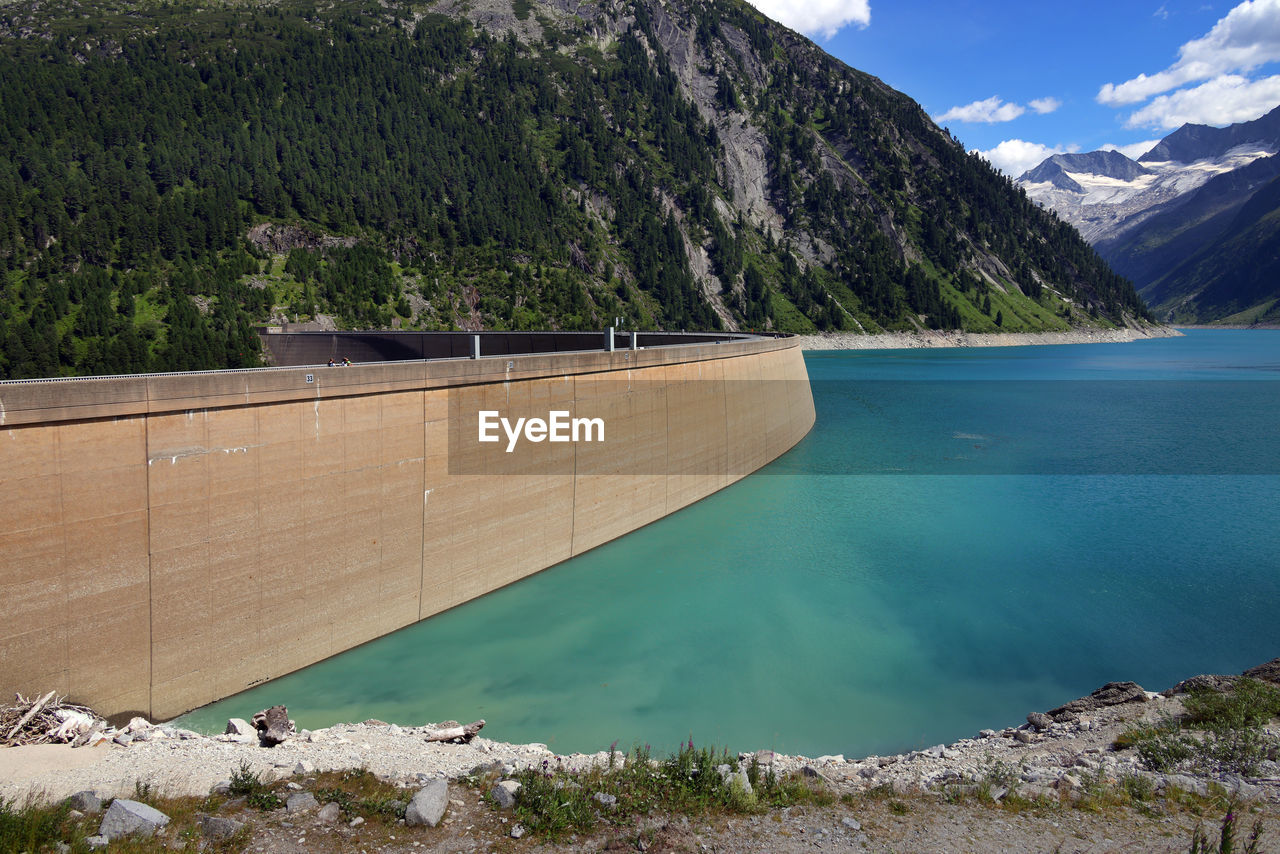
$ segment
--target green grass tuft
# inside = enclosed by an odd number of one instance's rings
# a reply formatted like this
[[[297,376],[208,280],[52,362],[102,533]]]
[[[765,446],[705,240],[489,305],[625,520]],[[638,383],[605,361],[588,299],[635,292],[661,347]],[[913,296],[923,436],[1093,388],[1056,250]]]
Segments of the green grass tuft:
[[[55,805],[43,805],[31,800],[22,805],[8,799],[0,799],[0,851],[14,852],[48,850],[64,838],[63,833],[70,809],[69,803],[65,802]]]
[[[365,768],[338,772],[326,772],[318,775],[314,795],[320,803],[335,802],[347,818],[359,816],[369,820],[379,819],[390,824],[404,818],[410,797],[410,793],[388,782],[381,780]]]

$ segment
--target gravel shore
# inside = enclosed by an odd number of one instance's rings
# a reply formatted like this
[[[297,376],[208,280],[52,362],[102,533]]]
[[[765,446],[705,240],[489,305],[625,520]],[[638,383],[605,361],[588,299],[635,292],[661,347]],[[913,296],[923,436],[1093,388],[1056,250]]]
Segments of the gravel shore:
[[[541,744],[508,744],[477,737],[467,744],[427,742],[427,735],[454,722],[416,727],[373,720],[296,733],[278,747],[261,747],[255,734],[206,736],[168,725],[152,726],[141,721],[96,747],[45,745],[0,749],[0,799],[61,799],[89,789],[104,799],[147,789],[167,796],[204,795],[244,764],[267,779],[289,779],[291,789],[305,790],[319,771],[363,768],[411,790],[438,778],[449,781],[449,812],[440,827],[373,830],[329,822],[310,812],[237,813],[253,829],[243,850],[271,854],[357,850],[393,852],[532,851],[591,852],[604,850],[761,852],[840,851],[1186,851],[1191,829],[1214,814],[1183,807],[1186,797],[1198,797],[1220,817],[1229,797],[1273,824],[1280,818],[1280,762],[1264,761],[1257,776],[1221,775],[1211,778],[1146,771],[1134,750],[1115,750],[1116,737],[1137,722],[1154,723],[1183,712],[1183,693],[1149,693],[1133,683],[1109,683],[1090,695],[1045,713],[1030,713],[1024,726],[984,731],[949,744],[888,756],[783,756],[766,750],[747,755],[780,775],[793,773],[819,781],[840,799],[827,807],[805,806],[748,816],[708,818],[650,815],[630,829],[607,828],[595,835],[554,844],[512,839],[509,812],[492,809],[479,792],[458,782],[479,766],[500,767],[507,776],[519,769],[583,768],[608,763],[608,753],[557,755]],[[1103,781],[1140,780],[1161,806],[1104,810],[1070,808]],[[1037,807],[1002,809],[999,801],[1014,794]],[[1280,671],[1280,659],[1263,666],[1265,679]],[[1280,728],[1273,720],[1268,735],[1280,738]]]
[[[802,350],[992,347],[1094,343],[1125,343],[1153,338],[1176,337],[1183,334],[1169,327],[1145,327],[1116,329],[1079,329],[1061,332],[1017,333],[972,333],[940,330],[903,333],[862,334],[847,332],[800,336]]]
[[[88,788],[105,797],[132,793],[139,781],[169,795],[203,795],[247,761],[252,770],[277,777],[291,774],[300,766],[318,771],[364,767],[383,778],[411,782],[434,778],[458,779],[479,765],[496,762],[519,769],[549,766],[576,769],[608,763],[608,753],[557,755],[541,744],[515,745],[476,737],[468,745],[424,741],[426,734],[446,724],[419,726],[366,722],[301,732],[274,748],[259,747],[257,736],[233,735],[205,736],[165,724],[135,732],[127,746],[114,743],[74,749],[59,744],[0,749],[0,797],[21,798],[34,791],[56,800]],[[1157,790],[1170,783],[1167,776],[1143,771],[1135,752],[1109,750],[1119,733],[1137,721],[1150,723],[1182,711],[1181,699],[1137,690],[1135,699],[1034,724],[983,732],[957,742],[903,754],[857,758],[788,756],[763,750],[756,754],[779,774],[814,770],[842,792],[887,786],[901,792],[980,782],[1000,768],[1016,769],[1022,794],[1035,797],[1065,786],[1079,786],[1081,777],[1092,774],[1148,776]],[[1218,780],[1230,790],[1280,801],[1280,763],[1268,763],[1261,778]],[[1207,791],[1207,782],[1181,778],[1173,782],[1184,788]]]

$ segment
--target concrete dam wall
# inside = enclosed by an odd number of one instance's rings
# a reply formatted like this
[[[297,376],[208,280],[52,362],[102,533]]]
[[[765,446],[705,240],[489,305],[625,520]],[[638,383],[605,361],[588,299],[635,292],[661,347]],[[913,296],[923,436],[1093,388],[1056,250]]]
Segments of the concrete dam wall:
[[[38,695],[53,689],[106,715],[140,714],[165,719],[300,668],[514,582],[685,507],[773,460],[798,442],[815,422],[812,395],[796,341],[764,338],[641,349],[200,373],[0,383],[0,477],[6,502],[0,521],[0,694]],[[556,442],[556,419],[567,415],[601,430]],[[526,426],[522,433],[493,427],[496,417]],[[486,417],[496,438],[483,439]]]

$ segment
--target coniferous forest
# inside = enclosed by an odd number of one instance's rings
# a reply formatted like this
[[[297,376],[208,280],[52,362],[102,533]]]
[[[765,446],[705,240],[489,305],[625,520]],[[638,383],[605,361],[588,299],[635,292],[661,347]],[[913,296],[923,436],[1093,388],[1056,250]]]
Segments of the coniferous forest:
[[[395,3],[153,4],[61,0],[0,6],[0,379],[242,367],[261,364],[255,325],[315,319],[340,329],[598,329],[616,322],[642,329],[880,330],[926,328],[1015,331],[1117,324],[1147,316],[1131,286],[1108,269],[1070,227],[1039,208],[927,118],[918,105],[733,0],[631,0],[574,16],[524,0],[475,4],[466,15]]]

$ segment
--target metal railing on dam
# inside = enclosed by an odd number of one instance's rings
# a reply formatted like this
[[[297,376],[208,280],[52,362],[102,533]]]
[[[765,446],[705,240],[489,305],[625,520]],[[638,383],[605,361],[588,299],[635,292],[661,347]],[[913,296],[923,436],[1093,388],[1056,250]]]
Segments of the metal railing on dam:
[[[756,338],[781,336],[740,333],[689,333],[622,331],[613,329],[589,332],[447,332],[386,331],[368,332],[290,331],[277,327],[263,327],[258,332],[273,365],[325,364],[329,359],[338,360],[349,358],[355,362],[424,360],[632,349],[741,341]]]
[[[323,659],[537,572],[690,504],[776,458],[805,436],[815,417],[802,354],[793,339],[718,336],[716,340],[607,348],[598,332],[594,349],[372,362],[328,369],[324,358],[304,367],[0,383],[0,483],[9,502],[0,519],[0,692],[58,692],[112,715],[138,713],[164,719]],[[520,444],[482,439],[481,412],[543,426]],[[600,423],[599,442],[551,439],[558,414]]]

